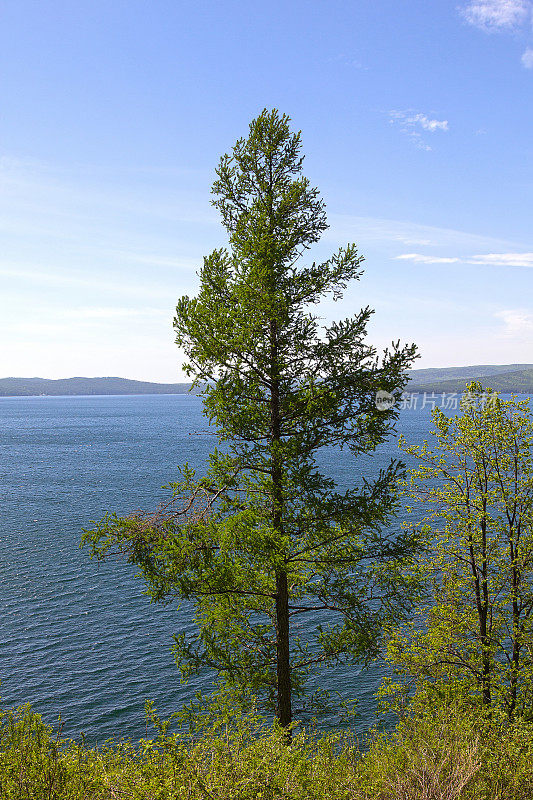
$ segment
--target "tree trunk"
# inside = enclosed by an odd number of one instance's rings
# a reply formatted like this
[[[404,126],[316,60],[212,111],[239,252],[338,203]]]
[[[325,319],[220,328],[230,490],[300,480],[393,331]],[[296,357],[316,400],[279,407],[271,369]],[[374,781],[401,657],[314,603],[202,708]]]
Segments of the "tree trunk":
[[[481,566],[478,562],[475,550],[474,539],[470,530],[468,535],[470,563],[472,571],[479,627],[479,639],[482,647],[481,658],[481,673],[480,680],[482,692],[482,703],[484,707],[491,707],[491,699],[492,659],[490,649],[490,638],[488,634],[488,619],[489,605],[487,571],[487,541],[486,518],[486,505],[484,503],[483,514],[481,521],[481,551],[480,556]]]
[[[277,666],[277,717],[282,727],[288,727],[292,720],[291,687],[289,640],[289,613],[288,594],[287,573],[281,569],[276,576],[276,622]]]
[[[491,685],[492,663],[492,659],[490,651],[490,645],[489,638],[486,633],[486,617],[482,623],[481,634],[482,650],[482,702],[484,707],[491,707]]]
[[[520,611],[518,601],[520,586],[520,573],[517,564],[517,557],[518,545],[515,546],[511,535],[510,548],[511,570],[512,611],[513,615],[512,650],[512,656],[510,686],[510,699],[508,711],[509,717],[512,720],[516,709],[518,690],[518,679],[520,664]],[[520,523],[517,532],[520,537]]]
[[[289,634],[289,598],[287,572],[281,567],[276,573],[276,599],[275,603],[276,619],[277,683],[277,717],[282,727],[288,727],[292,719],[291,688]],[[271,394],[270,398],[272,462],[271,469],[273,499],[273,528],[281,537],[283,533],[283,496],[281,458],[278,447],[281,443],[281,431],[277,339],[277,323],[272,319],[270,327],[271,365]]]
[[[491,683],[493,666],[492,662],[491,645],[491,640],[488,630],[489,599],[488,574],[487,533],[487,520],[486,501],[484,498],[483,503],[483,514],[481,522],[482,540],[482,591],[480,625],[480,631],[482,647],[482,702],[485,707],[491,707]]]

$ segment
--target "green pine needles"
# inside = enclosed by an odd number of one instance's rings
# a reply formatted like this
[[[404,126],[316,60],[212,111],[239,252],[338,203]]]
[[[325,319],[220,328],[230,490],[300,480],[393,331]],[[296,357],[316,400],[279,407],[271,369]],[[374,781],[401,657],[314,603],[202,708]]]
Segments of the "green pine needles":
[[[302,257],[327,228],[323,200],[303,175],[300,134],[291,132],[288,117],[266,109],[251,123],[248,137],[238,140],[231,153],[222,157],[212,190],[230,242],[204,259],[197,296],[180,298],[175,317],[176,342],[187,355],[186,371],[203,390],[204,412],[221,440],[200,477],[187,465],[182,467],[170,501],[154,514],[109,515],[84,536],[100,559],[117,550],[139,567],[153,601],[191,600],[195,606],[196,636],[176,635],[175,656],[184,677],[211,668],[221,688],[242,699],[252,694],[288,728],[295,714],[316,709],[306,687],[314,669],[348,660],[361,662],[375,655],[383,622],[401,619],[410,606],[413,592],[405,565],[417,543],[412,531],[392,535],[388,526],[397,508],[395,485],[403,467],[396,460],[371,480],[362,475],[356,456],[371,452],[393,432],[397,403],[416,349],[394,343],[380,358],[364,338],[372,311],[367,307],[354,316],[324,327],[310,309],[327,295],[339,300],[348,282],[360,279],[362,259],[351,244],[321,264],[302,265]],[[345,447],[352,451],[354,483],[342,491],[316,465],[320,449]],[[377,390],[389,391],[396,401],[389,410],[377,410],[375,399]]]

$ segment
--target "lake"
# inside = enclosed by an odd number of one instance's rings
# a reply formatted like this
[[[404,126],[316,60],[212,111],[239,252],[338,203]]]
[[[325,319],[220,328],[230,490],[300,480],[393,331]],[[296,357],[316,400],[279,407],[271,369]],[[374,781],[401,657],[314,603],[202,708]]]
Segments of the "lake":
[[[153,700],[162,716],[175,710],[199,688],[209,689],[206,678],[181,686],[171,652],[172,634],[190,627],[191,609],[151,605],[133,568],[117,561],[97,565],[79,545],[82,529],[109,511],[124,512],[140,508],[151,509],[164,495],[160,487],[176,477],[178,463],[201,467],[216,441],[203,417],[201,399],[187,395],[146,395],[142,396],[40,397],[0,398],[0,478],[2,534],[0,538],[0,695],[3,709],[28,702],[49,722],[54,724],[61,713],[65,735],[77,739],[83,732],[91,744],[113,736],[137,739],[146,735],[143,709],[146,698]],[[382,674],[376,665],[365,671],[350,666],[324,672],[316,677],[316,685],[342,690],[345,696],[359,698],[357,729],[364,730],[374,721],[374,694]],[[351,484],[362,473],[369,475],[398,453],[396,441],[391,439],[376,455],[355,461],[348,451],[324,453],[323,464],[342,487]],[[431,405],[403,410],[397,428],[412,442],[420,442],[429,435]]]

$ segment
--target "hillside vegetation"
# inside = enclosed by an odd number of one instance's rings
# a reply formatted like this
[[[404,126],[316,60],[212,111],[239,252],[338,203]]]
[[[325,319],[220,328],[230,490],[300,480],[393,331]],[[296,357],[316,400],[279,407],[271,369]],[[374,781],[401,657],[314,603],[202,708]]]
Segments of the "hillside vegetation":
[[[76,377],[55,380],[40,378],[24,378],[10,377],[0,379],[0,396],[41,396],[122,395],[153,394],[182,394],[191,391],[191,383],[174,383],[170,384],[139,381],[116,377],[100,377],[96,378]],[[411,371],[407,390],[421,392],[462,392],[471,380],[480,379],[496,391],[533,394],[533,364],[512,364],[510,365],[477,365],[462,367],[430,368]]]
[[[96,378],[75,377],[71,378],[54,380],[39,378],[0,378],[0,396],[37,396],[41,395],[52,396],[77,395],[125,395],[148,394],[180,394],[187,393],[191,387],[191,383],[182,383],[168,384],[139,381],[116,377],[100,377]]]
[[[485,386],[490,386],[494,391],[504,393],[514,393],[533,394],[533,366],[527,368],[476,376]],[[460,393],[465,391],[467,384],[471,381],[466,377],[440,380],[433,379],[426,382],[411,381],[406,388],[411,391],[421,392],[452,393]]]
[[[467,382],[476,379],[498,375],[505,373],[514,373],[524,370],[533,369],[533,364],[510,364],[506,365],[475,365],[460,367],[428,368],[411,370],[409,384],[432,384],[436,382],[459,380]]]

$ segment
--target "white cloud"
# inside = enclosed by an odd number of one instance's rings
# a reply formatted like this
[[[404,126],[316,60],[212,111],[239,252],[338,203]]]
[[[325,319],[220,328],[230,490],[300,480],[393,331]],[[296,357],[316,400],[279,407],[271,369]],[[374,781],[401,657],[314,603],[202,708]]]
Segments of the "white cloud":
[[[106,306],[102,307],[83,307],[72,309],[65,311],[65,316],[77,319],[92,320],[111,320],[135,317],[161,317],[168,318],[172,316],[168,311],[163,309],[150,307],[146,308],[141,308],[119,307]]]
[[[467,262],[471,264],[493,266],[533,267],[533,253],[491,253],[489,254],[472,256]]]
[[[432,133],[449,130],[449,124],[447,120],[440,120],[431,118],[424,114],[411,111],[401,111],[393,110],[389,112],[389,120],[391,124],[399,124],[401,130],[409,136],[414,142],[418,148],[428,151],[432,149],[422,137],[421,131]]]
[[[412,238],[414,239],[407,238],[403,238],[401,236],[394,237],[403,244],[406,245],[425,246],[429,246],[433,244],[431,240],[427,239],[420,239]]]
[[[533,20],[533,0],[472,0],[464,7],[458,9],[468,23],[488,33],[505,31],[514,32],[523,31],[525,26],[527,31]],[[521,58],[522,65],[528,69],[533,69],[533,47],[527,47]]]
[[[427,115],[410,111],[402,111],[392,110],[390,113],[390,119],[391,123],[398,122],[408,128],[414,129],[419,124],[423,129],[433,132],[437,130],[449,130],[448,120],[440,121],[436,119],[430,119]]]
[[[486,32],[492,32],[502,30],[515,30],[521,26],[531,13],[532,5],[531,0],[473,0],[459,10],[468,23]]]
[[[429,264],[443,264],[456,263],[460,261],[460,259],[456,257],[439,257],[431,256],[415,253],[408,253],[395,256],[395,260],[404,260],[416,263]]]
[[[441,248],[465,257],[473,252],[484,252],[508,251],[518,246],[514,241],[498,237],[482,235],[456,230],[391,219],[350,215],[332,211],[327,215],[331,226],[324,234],[323,240],[340,247],[346,240],[358,242],[362,252],[371,245],[390,248],[391,257],[398,252],[398,241],[411,248],[429,245]]]
[[[328,59],[327,60],[329,63],[334,62],[340,63],[345,66],[350,67],[361,70],[367,71],[368,67],[364,66],[360,60],[352,55],[348,55],[344,53],[341,53],[336,56]]]
[[[443,257],[439,256],[427,256],[420,253],[402,253],[402,255],[394,256],[396,261],[411,261],[416,264],[454,264],[461,262],[481,267],[533,267],[533,253],[487,253],[483,255],[470,256],[467,258],[458,258],[450,256]]]
[[[143,279],[124,281],[112,281],[104,276],[95,274],[91,277],[83,277],[79,275],[48,271],[39,268],[5,265],[0,262],[0,276],[33,287],[40,284],[52,286],[62,289],[72,288],[94,290],[101,294],[116,294],[122,297],[124,294],[161,299],[168,298],[168,287],[162,282],[150,284],[147,280]]]
[[[406,121],[414,124],[419,123],[423,129],[429,131],[433,132],[437,130],[447,130],[449,129],[447,120],[440,121],[435,119],[431,119],[422,114],[418,114]]]
[[[533,69],[533,48],[527,48],[523,54],[521,58],[521,62],[524,67],[528,69]]]
[[[533,313],[526,309],[508,309],[497,312],[495,316],[505,324],[502,332],[505,336],[512,337],[522,337],[533,332]]]
[[[525,253],[492,253],[476,255],[464,258],[454,257],[440,257],[415,253],[408,253],[394,256],[394,260],[402,260],[425,264],[464,263],[479,266],[533,267],[533,253]]]

